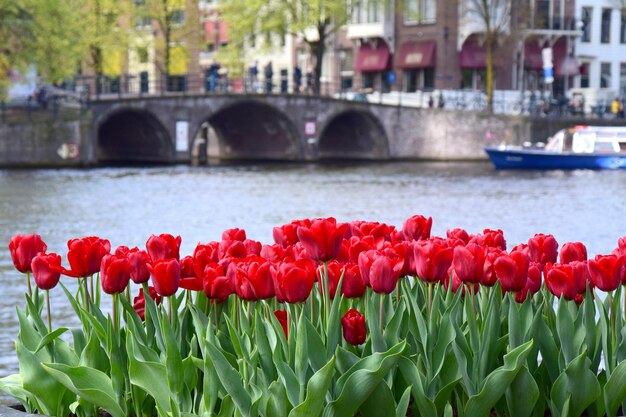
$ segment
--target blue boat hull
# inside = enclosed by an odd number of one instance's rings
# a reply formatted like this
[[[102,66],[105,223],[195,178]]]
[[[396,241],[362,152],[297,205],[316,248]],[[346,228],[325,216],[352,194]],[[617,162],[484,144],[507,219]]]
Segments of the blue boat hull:
[[[484,149],[497,169],[626,169],[626,153],[598,153],[584,154],[568,152],[554,152],[542,150],[526,149],[503,149],[488,147]]]

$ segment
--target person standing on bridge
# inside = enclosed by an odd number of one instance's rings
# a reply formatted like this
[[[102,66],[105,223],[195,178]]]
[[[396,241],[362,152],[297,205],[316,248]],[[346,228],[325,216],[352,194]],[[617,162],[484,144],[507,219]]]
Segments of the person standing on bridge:
[[[269,61],[265,67],[264,69],[266,88],[266,93],[271,93],[272,91],[273,84],[272,83],[273,72],[272,65],[272,61]]]

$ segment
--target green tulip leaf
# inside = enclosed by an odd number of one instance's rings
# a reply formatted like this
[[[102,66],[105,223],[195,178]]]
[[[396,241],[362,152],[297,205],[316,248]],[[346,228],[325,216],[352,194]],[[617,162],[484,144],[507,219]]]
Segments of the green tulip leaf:
[[[6,377],[0,378],[0,391],[16,399],[21,403],[26,406],[30,403],[34,403],[33,394],[24,388],[21,374],[13,374]],[[27,408],[26,411],[32,414],[32,411]]]
[[[350,417],[354,415],[364,401],[368,398],[389,372],[397,363],[406,346],[406,342],[402,342],[383,353],[377,353],[363,359],[356,364],[344,375],[338,380],[337,387],[341,386],[339,397],[327,405],[324,411],[324,417]],[[343,379],[344,384],[338,383]]]
[[[249,392],[245,388],[239,371],[233,368],[224,355],[213,343],[206,342],[206,350],[215,368],[217,374],[222,385],[231,397],[236,407],[244,417],[250,417],[250,412],[252,405],[252,399]]]
[[[564,409],[566,403],[569,399],[569,405],[570,415],[575,416],[579,416],[590,405],[600,397],[601,393],[601,387],[595,374],[591,372],[588,366],[588,360],[584,351],[583,353],[570,362],[564,372],[557,378],[552,387],[550,394],[552,400],[557,407]]]
[[[396,408],[396,417],[406,417],[410,401],[410,396],[412,388],[410,385],[409,387],[407,387],[399,401]]]
[[[270,385],[266,394],[266,402],[263,407],[265,410],[264,416],[268,417],[283,417],[288,414],[290,406],[284,386],[279,381],[273,381]]]
[[[278,372],[279,377],[283,384],[286,388],[288,398],[292,406],[295,406],[299,404],[300,390],[300,385],[297,377],[293,370],[289,366],[286,362],[274,356],[274,363]]]
[[[235,410],[235,406],[232,397],[228,395],[222,399],[220,410],[218,414],[218,417],[232,417],[234,414]]]
[[[387,383],[383,379],[366,400],[360,405],[359,412],[362,417],[380,417],[389,414],[391,410],[396,410],[396,406],[393,394]]]
[[[322,338],[309,319],[305,316],[306,335],[306,339],[308,347],[308,357],[309,363],[314,372],[319,371],[327,362],[327,355]]]
[[[606,411],[609,417],[615,416],[620,406],[626,399],[626,361],[622,361],[613,371],[610,376],[604,387],[604,399],[606,407]]]
[[[504,364],[489,374],[485,379],[478,394],[471,396],[466,404],[465,413],[465,417],[483,417],[489,414],[492,409],[504,395],[506,390],[510,385],[524,365],[527,357],[532,347],[533,341],[531,340],[513,350],[504,356]]]
[[[166,375],[166,367],[162,363],[145,360],[137,355],[136,342],[134,338],[128,337],[126,342],[128,355],[129,367],[129,377],[131,383],[147,392],[155,401],[162,414],[170,413],[170,391],[164,378]]]
[[[506,401],[511,417],[530,417],[534,411],[534,407],[539,397],[539,389],[536,382],[526,367],[522,367],[506,391]]]
[[[71,367],[63,364],[45,363],[41,366],[70,391],[110,413],[114,417],[126,417],[126,411],[123,403],[119,402],[116,394],[113,389],[111,379],[104,373],[98,370],[82,366]]]
[[[54,341],[61,335],[68,331],[68,328],[58,328],[51,332],[46,334],[41,340],[34,352],[36,354],[42,349],[46,347],[51,343]]]
[[[343,283],[343,273],[339,281],[335,294],[330,307],[330,314],[326,329],[326,343],[327,343],[326,347],[327,359],[329,359],[334,353],[338,344],[339,344],[341,336],[340,323],[341,325],[340,308],[344,296],[341,294],[341,290]]]
[[[406,357],[401,357],[398,362],[398,368],[404,378],[411,386],[412,395],[420,414],[426,416],[433,416],[438,415],[436,406],[433,402],[427,395],[424,389],[422,381],[422,377],[415,363]]]
[[[330,387],[335,371],[335,359],[333,356],[330,361],[314,374],[307,383],[306,396],[304,401],[296,407],[289,413],[289,417],[318,417],[322,411],[324,404],[324,399]]]

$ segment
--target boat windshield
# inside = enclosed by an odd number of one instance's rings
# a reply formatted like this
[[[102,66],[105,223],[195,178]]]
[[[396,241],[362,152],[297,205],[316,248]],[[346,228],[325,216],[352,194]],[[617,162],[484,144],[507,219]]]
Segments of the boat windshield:
[[[563,129],[555,133],[552,137],[548,139],[548,142],[545,147],[546,150],[561,152],[565,149],[567,149],[571,146],[572,140],[572,134],[567,129]]]

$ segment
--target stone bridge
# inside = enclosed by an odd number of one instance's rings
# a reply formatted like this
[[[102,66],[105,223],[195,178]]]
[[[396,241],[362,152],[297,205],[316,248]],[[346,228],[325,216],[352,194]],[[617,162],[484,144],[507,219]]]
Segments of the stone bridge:
[[[365,160],[420,159],[444,160],[482,159],[486,135],[489,131],[512,143],[527,126],[522,118],[394,106],[303,95],[247,95],[182,95],[103,99],[91,103],[93,117],[82,156],[87,163],[102,164],[132,162],[152,162],[156,163],[187,162],[196,157],[208,156],[229,160],[280,160],[309,161],[329,159],[361,159]]]

